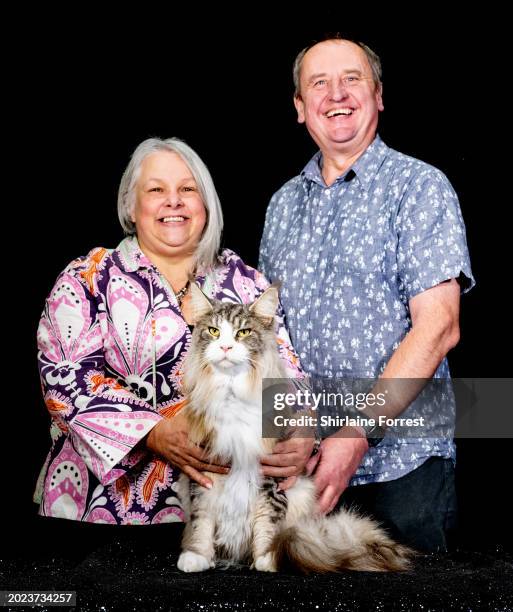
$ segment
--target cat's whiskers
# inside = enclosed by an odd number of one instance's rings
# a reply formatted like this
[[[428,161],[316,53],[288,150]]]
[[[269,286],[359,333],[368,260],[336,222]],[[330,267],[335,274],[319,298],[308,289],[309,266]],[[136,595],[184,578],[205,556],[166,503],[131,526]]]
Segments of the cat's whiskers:
[[[247,362],[248,360],[248,364],[253,368],[253,370],[257,371],[260,369],[261,365],[259,361],[260,360],[249,358],[248,356]]]

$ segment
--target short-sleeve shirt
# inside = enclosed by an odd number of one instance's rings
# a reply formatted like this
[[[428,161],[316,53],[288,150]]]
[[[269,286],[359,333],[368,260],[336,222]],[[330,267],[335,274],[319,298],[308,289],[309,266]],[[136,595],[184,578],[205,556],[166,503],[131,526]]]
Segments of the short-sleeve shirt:
[[[458,278],[464,292],[474,286],[465,234],[465,228],[457,196],[446,176],[433,166],[389,148],[378,135],[362,156],[329,187],[322,177],[322,154],[317,152],[300,174],[289,181],[273,196],[268,209],[260,251],[260,270],[272,281],[282,281],[281,297],[292,342],[299,355],[304,370],[311,375],[328,378],[353,377],[375,377],[382,373],[388,361],[412,326],[408,300],[447,279]],[[357,484],[397,479],[414,469],[431,456],[456,457],[453,440],[424,437],[388,440],[369,450],[351,482]],[[448,363],[445,358],[435,373],[435,377],[449,377]],[[408,408],[408,417],[414,412],[414,405]]]

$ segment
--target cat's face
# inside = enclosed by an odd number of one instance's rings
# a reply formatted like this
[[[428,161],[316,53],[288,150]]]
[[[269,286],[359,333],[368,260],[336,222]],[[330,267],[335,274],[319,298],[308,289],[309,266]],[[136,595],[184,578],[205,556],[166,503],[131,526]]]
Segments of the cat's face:
[[[231,304],[229,305],[215,306],[211,315],[202,318],[197,324],[199,335],[198,347],[202,350],[205,359],[211,364],[223,369],[228,369],[245,364],[256,358],[263,348],[262,326],[256,318],[249,313],[247,308],[240,305]]]
[[[200,352],[202,358],[209,364],[217,368],[228,372],[232,369],[238,369],[242,366],[251,366],[256,364],[269,344],[276,345],[274,330],[274,315],[278,302],[277,289],[269,288],[260,298],[250,305],[245,305],[207,300],[198,288],[200,294],[193,295],[193,307],[197,312],[194,334],[194,349]]]

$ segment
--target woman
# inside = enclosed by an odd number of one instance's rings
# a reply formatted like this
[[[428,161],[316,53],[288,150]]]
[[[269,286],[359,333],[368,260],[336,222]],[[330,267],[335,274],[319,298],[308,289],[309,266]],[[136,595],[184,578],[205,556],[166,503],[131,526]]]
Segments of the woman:
[[[223,221],[219,200],[207,168],[195,152],[183,142],[174,138],[166,140],[150,139],[139,144],[121,180],[118,198],[118,215],[127,236],[114,251],[96,247],[87,256],[74,260],[61,274],[47,300],[38,331],[39,362],[45,402],[51,416],[52,447],[39,478],[33,501],[40,503],[39,515],[96,523],[125,524],[153,524],[182,521],[183,514],[175,488],[180,469],[205,487],[212,483],[201,471],[227,472],[228,467],[212,464],[201,449],[189,444],[186,424],[179,411],[183,404],[180,388],[181,366],[190,344],[192,323],[188,279],[191,274],[207,295],[224,300],[249,303],[269,285],[262,275],[242,262],[231,250],[218,251]],[[264,458],[264,474],[289,477],[302,471],[314,444],[310,439],[283,442],[276,455]],[[298,363],[282,323],[277,331],[281,354],[293,376],[298,374]]]

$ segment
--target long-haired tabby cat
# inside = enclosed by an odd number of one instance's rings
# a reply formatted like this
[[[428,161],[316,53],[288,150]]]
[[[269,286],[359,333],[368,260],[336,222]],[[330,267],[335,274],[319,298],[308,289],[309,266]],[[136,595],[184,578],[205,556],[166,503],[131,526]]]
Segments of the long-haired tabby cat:
[[[316,499],[313,480],[302,476],[287,492],[278,491],[275,478],[261,476],[259,458],[271,451],[276,440],[262,439],[261,378],[282,378],[286,376],[279,357],[274,329],[274,317],[278,304],[278,291],[272,286],[250,305],[210,301],[193,282],[191,286],[195,326],[190,350],[184,366],[183,386],[188,399],[185,409],[189,421],[191,441],[207,448],[211,455],[232,466],[228,475],[207,473],[214,486],[210,489],[203,488],[182,474],[178,485],[187,519],[178,566],[184,572],[204,571],[219,564],[248,563],[259,571],[274,571],[291,564],[303,572],[325,572],[346,569],[374,571],[401,570],[408,568],[409,549],[395,543],[375,522],[352,511],[343,510],[327,517],[315,516]]]

